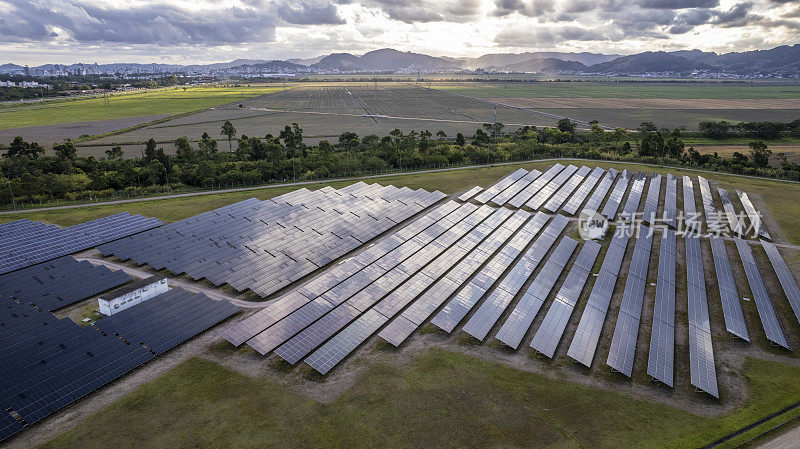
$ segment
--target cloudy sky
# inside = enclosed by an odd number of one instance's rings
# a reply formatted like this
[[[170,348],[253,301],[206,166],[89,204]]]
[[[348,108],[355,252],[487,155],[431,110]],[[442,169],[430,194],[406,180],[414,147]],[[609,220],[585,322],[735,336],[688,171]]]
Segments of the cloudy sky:
[[[535,51],[539,50],[584,51],[624,54],[650,50],[698,49],[721,52],[771,48],[778,45],[800,43],[800,0],[374,0],[0,0],[0,62],[27,64],[87,62],[121,62],[205,63],[244,58],[282,59],[312,57],[333,52],[359,53],[386,47],[443,56],[477,56],[488,53]]]

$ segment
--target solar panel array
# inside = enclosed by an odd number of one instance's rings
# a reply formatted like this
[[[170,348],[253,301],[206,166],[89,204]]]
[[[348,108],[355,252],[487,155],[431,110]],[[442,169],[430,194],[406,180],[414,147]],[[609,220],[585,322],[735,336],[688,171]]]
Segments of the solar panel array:
[[[658,265],[658,274],[654,304],[649,352],[647,373],[654,378],[671,387],[673,386],[673,376],[675,337],[676,280],[676,263],[677,253],[675,232],[669,229],[664,229],[661,234]]]
[[[652,226],[657,223],[657,214],[659,203],[662,180],[662,176],[659,174],[653,173],[649,184],[647,196],[642,214],[642,221]]]
[[[568,351],[568,355],[578,362],[588,367],[591,366],[611,299],[613,294],[630,235],[629,230],[622,226],[618,226],[609,245],[600,269]]]
[[[722,188],[718,188],[718,192],[723,205],[724,215],[729,225],[735,236],[742,237],[745,231],[745,227],[741,222],[736,212],[731,200],[728,192]]]
[[[789,343],[778,318],[755,260],[751,249],[748,242],[739,238],[735,238],[735,242],[750,286],[766,336],[770,341],[787,349],[791,350]]]
[[[692,234],[686,234],[685,236],[689,334],[690,370],[691,384],[715,397],[719,398],[710,325],[702,255],[699,236]]]
[[[718,234],[724,229],[720,221],[720,215],[715,206],[709,182],[705,178],[698,176],[698,181],[700,188],[703,205],[703,209],[709,234]]]
[[[563,165],[557,163],[551,167],[518,193],[511,198],[505,205],[514,208],[522,208],[536,193],[547,185],[560,172],[564,169]]]
[[[504,205],[510,201],[510,200],[536,180],[536,179],[543,174],[537,170],[532,170],[526,174],[512,185],[493,197],[489,202],[490,204],[500,206]]]
[[[633,180],[633,182],[624,207],[623,208],[622,218],[627,219],[632,221],[638,211],[647,178],[646,173],[639,171]]]
[[[339,190],[328,187],[314,191],[300,189],[266,201],[250,199],[192,217],[100,247],[105,255],[113,254],[123,260],[131,260],[139,264],[147,263],[155,269],[167,269],[174,274],[186,274],[197,280],[205,278],[215,285],[227,284],[239,291],[250,290],[265,297],[332,262],[442,199],[445,195],[440,193],[359,182]]]
[[[578,245],[578,242],[568,237],[564,237],[523,295],[496,335],[496,338],[505,344],[515,349],[518,347],[550,293],[562,272],[566,267],[574,251]]]
[[[711,236],[710,240],[723,312],[724,319],[727,331],[732,334],[746,341],[750,341],[749,336],[740,301],[740,297],[736,287],[734,278],[724,240],[716,236]]]
[[[596,167],[588,176],[586,179],[575,192],[573,196],[564,205],[562,211],[569,215],[574,215],[587,198],[597,184],[605,177],[606,171],[600,167]]]
[[[645,294],[653,236],[648,227],[642,225],[638,231],[639,235],[635,244],[631,262],[627,276],[625,288],[607,360],[607,364],[613,369],[624,374],[629,377],[631,376]]]
[[[593,241],[586,241],[566,278],[532,340],[530,346],[548,357],[552,358],[565,330],[569,320],[584,288],[590,273],[601,248],[601,245]]]
[[[573,193],[590,172],[590,168],[586,166],[583,166],[577,170],[544,205],[544,209],[554,213],[558,211],[564,203]]]
[[[482,192],[475,197],[474,201],[483,204],[487,203],[501,192],[514,184],[528,173],[528,171],[523,169],[518,169]]]
[[[607,171],[596,188],[592,195],[586,203],[582,211],[586,213],[594,213],[600,211],[600,207],[606,195],[611,188],[619,173],[619,172],[612,168]]]
[[[551,196],[553,196],[562,185],[575,174],[578,169],[579,168],[573,165],[569,165],[561,171],[555,177],[524,204],[524,207],[533,210],[539,210]]]
[[[484,340],[486,336],[505,310],[522,288],[528,279],[543,260],[570,220],[561,215],[557,215],[548,225],[534,242],[503,277],[464,326],[463,331],[480,340]],[[567,245],[561,248],[561,253],[556,250],[555,257],[565,264],[574,247],[566,254]],[[525,295],[530,297],[530,289]]]
[[[693,183],[690,177],[684,175],[682,180],[683,192],[684,225],[686,227],[686,231],[697,234],[701,231],[701,224],[696,206]]]
[[[748,194],[738,189],[735,190],[751,223],[751,226],[754,232],[760,237],[764,239],[771,239],[761,220],[761,214],[758,212],[750,199]]]
[[[72,304],[128,282],[133,279],[122,271],[112,271],[103,266],[95,266],[87,261],[79,262],[69,255],[0,276],[0,299],[7,300],[15,299],[24,304],[32,304],[49,312]]]
[[[474,187],[465,192],[458,197],[457,199],[462,202],[465,202],[470,200],[483,191],[483,188],[479,186],[474,186]]]
[[[663,217],[664,223],[671,227],[675,228],[677,224],[677,178],[673,175],[668,173],[667,176],[664,204]]]
[[[609,220],[613,220],[615,219],[624,196],[630,182],[633,178],[633,174],[625,169],[614,187],[601,213],[604,216]]]
[[[160,220],[124,212],[64,228],[24,219],[0,224],[0,274],[6,273],[70,254],[90,248],[162,225]]]
[[[3,418],[0,422],[0,439],[5,438],[20,430],[23,426],[13,418],[8,420],[10,410],[14,412],[28,425],[35,423],[65,406],[150,360],[153,355],[140,345],[129,345],[114,336],[105,336],[90,327],[80,327],[68,318],[58,319],[49,312],[39,311],[28,305],[22,305],[12,301],[5,301],[0,308],[0,355],[4,363],[0,367],[0,405]]]
[[[192,293],[177,287],[143,302],[95,322],[94,326],[106,334],[119,336],[132,345],[144,344],[149,350],[156,354],[161,354],[226,319],[238,312],[238,308],[227,301],[216,301],[201,293]]]
[[[794,313],[800,323],[800,289],[788,266],[775,245],[769,242],[761,240],[764,249],[778,278],[783,290]]]

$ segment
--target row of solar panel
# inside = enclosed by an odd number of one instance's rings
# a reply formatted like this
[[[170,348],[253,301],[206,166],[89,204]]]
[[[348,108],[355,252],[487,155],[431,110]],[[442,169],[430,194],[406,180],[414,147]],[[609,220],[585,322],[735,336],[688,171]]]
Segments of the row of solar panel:
[[[113,271],[103,266],[95,266],[87,261],[79,262],[70,256],[65,256],[56,259],[12,272],[0,276],[0,300],[16,300],[25,304],[31,304],[48,311],[53,311],[72,304],[128,282],[133,279],[122,271]]]
[[[80,327],[68,318],[58,320],[52,314],[12,301],[5,301],[0,308],[0,356],[4,362],[0,368],[0,408],[0,441],[22,429],[23,424],[30,425],[148,361],[156,354],[162,353],[236,313],[239,309],[225,301],[217,302],[201,294],[193,294],[177,288],[95,323],[104,333],[90,327]],[[15,412],[22,422],[14,418],[9,411]]]
[[[0,246],[0,275],[109,242],[162,225],[160,220],[124,212],[65,228],[61,228],[27,220],[20,220],[0,225],[0,235],[2,239]]]
[[[599,212],[609,220],[615,220],[622,206],[621,219],[631,219],[638,212],[648,175],[642,172],[634,174],[625,169],[615,184],[618,173],[612,169],[606,171],[598,167],[591,171],[586,165],[580,168],[556,164],[544,173],[519,169],[485,190],[475,187],[458,198],[462,201],[471,200],[480,204],[489,204],[534,210],[542,208],[554,213],[561,209],[572,216],[585,201],[584,212]],[[677,178],[668,173],[665,195],[662,222],[674,228],[680,224],[682,230],[697,233],[701,232],[701,220],[695,204],[695,195],[691,178],[683,175],[683,221],[677,223]],[[737,215],[727,192],[723,189],[718,190],[723,203],[724,213],[717,212],[709,183],[704,177],[698,177],[703,203],[703,212],[710,233],[717,234],[724,229],[719,216],[725,216],[727,222],[736,235],[742,237],[747,230],[741,217]],[[650,225],[657,224],[662,176],[654,173],[651,177],[642,216],[644,222]],[[769,234],[762,224],[761,216],[746,193],[736,190],[755,236],[770,239]],[[595,186],[594,194],[586,201]],[[603,202],[610,189],[609,199]]]
[[[302,189],[262,202],[255,200],[238,203],[168,225],[150,232],[101,247],[104,254],[113,254],[124,260],[130,259],[139,264],[147,263],[156,269],[167,269],[176,274],[185,273],[195,279],[207,279],[216,285],[228,284],[240,291],[249,289],[264,297],[326,265],[443,198],[443,193],[356,183],[344,192],[329,188],[312,191]]]

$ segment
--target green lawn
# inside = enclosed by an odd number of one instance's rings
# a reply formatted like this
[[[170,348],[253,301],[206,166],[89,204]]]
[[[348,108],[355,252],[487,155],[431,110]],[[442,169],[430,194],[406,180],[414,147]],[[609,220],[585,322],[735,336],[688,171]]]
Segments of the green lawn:
[[[191,359],[159,378],[144,385],[106,409],[91,416],[43,447],[119,448],[230,447],[308,447],[312,448],[381,447],[599,447],[677,448],[701,446],[800,399],[799,369],[780,364],[749,359],[744,366],[752,396],[740,410],[718,418],[702,417],[671,407],[553,379],[439,349],[431,349],[400,369],[375,363],[342,395],[327,406],[298,395],[263,378],[246,377],[207,360]]]
[[[235,101],[241,98],[248,98],[278,91],[284,88],[276,86],[258,86],[256,87],[191,87],[184,91],[182,87],[124,94],[111,95],[106,98],[101,97],[42,103],[34,103],[9,107],[0,107],[0,129],[78,122],[158,115],[172,115],[190,112]]]
[[[701,98],[717,99],[800,98],[800,83],[739,83],[705,82],[701,83],[685,82],[662,83],[656,82],[557,82],[507,83],[462,82],[458,83],[440,83],[432,86],[437,89],[480,98],[535,98],[558,97],[619,98],[653,98],[682,99]]]

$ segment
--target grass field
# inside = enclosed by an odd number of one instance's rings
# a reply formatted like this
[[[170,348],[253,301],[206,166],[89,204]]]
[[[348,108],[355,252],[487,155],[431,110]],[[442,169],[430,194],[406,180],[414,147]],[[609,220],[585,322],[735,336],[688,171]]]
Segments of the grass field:
[[[108,96],[49,103],[34,103],[0,107],[0,129],[124,118],[146,116],[179,114],[203,109],[231,102],[241,98],[249,98],[281,90],[279,86],[259,86],[255,87],[191,87],[184,91],[182,87]]]
[[[39,212],[0,215],[0,223],[25,218],[67,226],[123,211],[157,217],[166,221],[174,221],[251,197],[265,199],[285,193],[299,187],[274,187],[249,191],[127,203],[115,205],[95,206]],[[764,204],[777,223],[788,242],[800,245],[800,228],[796,224],[800,222],[800,184],[722,174],[707,174],[708,178],[719,182],[720,186],[727,189],[739,188],[753,195]],[[528,169],[536,168],[541,170],[550,166],[554,162],[536,162],[490,167],[405,175],[395,175],[369,179],[364,182],[387,184],[453,193],[465,190],[475,185],[487,186],[520,167]],[[631,164],[616,164],[612,162],[594,162],[575,160],[569,162],[579,165],[624,168],[666,174],[697,176],[697,172],[672,168],[665,168]],[[326,185],[341,187],[356,181],[326,182],[304,186],[310,189],[320,188]]]
[[[737,411],[717,418],[701,417],[678,409],[544,377],[448,351],[431,348],[402,369],[378,364],[369,367],[350,389],[328,405],[315,402],[263,379],[246,377],[207,360],[191,359],[158,379],[148,383],[44,446],[48,448],[65,447],[102,448],[110,447],[317,447],[617,447],[664,448],[698,447],[800,399],[799,369],[777,363],[748,359],[744,366],[752,398]]]
[[[800,83],[717,82],[687,82],[662,83],[656,82],[544,82],[522,83],[487,83],[483,82],[439,83],[431,87],[464,95],[483,98],[501,97],[534,98],[562,97],[675,99],[737,99],[741,98],[762,99],[772,98],[777,99],[800,98]]]

